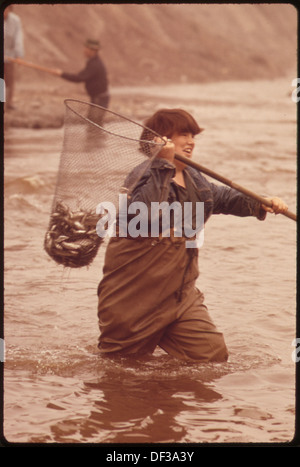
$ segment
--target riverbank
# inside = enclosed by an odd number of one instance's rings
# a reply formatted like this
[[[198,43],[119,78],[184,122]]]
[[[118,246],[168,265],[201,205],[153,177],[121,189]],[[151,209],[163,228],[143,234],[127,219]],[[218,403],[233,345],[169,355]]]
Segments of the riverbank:
[[[247,106],[253,107],[260,105],[254,97],[265,94],[268,101],[270,97],[271,90],[276,89],[276,99],[274,99],[274,105],[282,99],[290,99],[293,90],[292,81],[295,77],[291,74],[280,79],[265,80],[216,82],[199,84],[198,83],[165,85],[139,86],[128,86],[112,87],[110,92],[111,96],[109,109],[134,119],[143,120],[160,107],[184,107],[196,106],[204,109],[208,106],[236,106],[247,101]],[[55,81],[52,85],[42,84],[33,91],[30,85],[21,83],[16,92],[14,109],[6,111],[4,115],[5,128],[30,128],[35,129],[44,128],[62,128],[64,121],[65,108],[63,100],[71,98],[89,102],[88,95],[81,89],[77,90],[74,86],[58,85]],[[248,98],[253,96],[253,102]]]

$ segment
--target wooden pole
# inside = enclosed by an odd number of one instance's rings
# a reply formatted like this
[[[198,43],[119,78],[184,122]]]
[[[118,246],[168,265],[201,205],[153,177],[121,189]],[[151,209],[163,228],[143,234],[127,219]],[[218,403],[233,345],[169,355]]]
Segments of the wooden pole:
[[[6,58],[4,59],[10,62],[25,66],[31,68],[41,71],[47,72],[48,73],[55,74],[55,70],[51,68],[35,64],[24,60],[19,58]]]
[[[175,154],[175,159],[176,159],[198,170],[211,177],[232,188],[246,195],[253,199],[254,199],[267,206],[272,207],[272,203],[267,199],[242,186],[219,174],[215,172],[184,156],[178,155],[180,154]],[[297,215],[289,211],[281,213],[281,214],[297,222]]]

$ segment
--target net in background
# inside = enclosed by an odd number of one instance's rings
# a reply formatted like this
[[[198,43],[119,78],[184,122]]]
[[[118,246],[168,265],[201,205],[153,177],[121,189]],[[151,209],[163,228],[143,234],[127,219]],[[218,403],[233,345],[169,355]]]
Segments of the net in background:
[[[65,101],[64,137],[55,192],[53,201],[48,229],[45,236],[44,247],[49,256],[58,263],[66,267],[81,267],[89,265],[95,257],[103,239],[97,235],[96,224],[102,215],[96,214],[96,208],[100,202],[112,202],[118,210],[119,193],[124,192],[124,179],[130,180],[130,184],[126,184],[126,193],[131,192],[160,150],[163,145],[152,141],[157,134],[128,118],[94,104],[69,99]],[[134,179],[128,176],[134,167],[138,167]],[[140,140],[142,133],[145,138],[145,129],[147,138],[144,142]]]

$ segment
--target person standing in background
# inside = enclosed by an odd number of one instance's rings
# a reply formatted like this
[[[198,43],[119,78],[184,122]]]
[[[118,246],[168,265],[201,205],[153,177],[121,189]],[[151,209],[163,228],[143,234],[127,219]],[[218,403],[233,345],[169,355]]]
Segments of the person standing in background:
[[[86,90],[90,98],[90,102],[101,106],[107,108],[109,103],[108,81],[106,69],[102,60],[99,55],[100,45],[99,41],[89,39],[85,42],[84,51],[84,55],[86,56],[87,60],[85,68],[76,74],[68,73],[58,69],[53,70],[53,74],[60,76],[65,79],[74,82],[84,82]]]
[[[13,11],[13,6],[9,5],[4,11],[4,56],[6,57],[4,65],[4,78],[6,90],[6,96],[5,109],[9,110],[14,109],[13,102],[15,83],[15,64],[7,59],[12,58],[22,58],[24,54],[23,35],[21,19]]]

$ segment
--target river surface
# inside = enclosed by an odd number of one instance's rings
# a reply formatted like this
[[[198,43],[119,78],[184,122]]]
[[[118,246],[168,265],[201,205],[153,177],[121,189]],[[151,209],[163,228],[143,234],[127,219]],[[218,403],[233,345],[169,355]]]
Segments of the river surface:
[[[101,278],[105,248],[101,247],[90,268],[65,269],[54,262],[42,249],[56,183],[64,129],[34,130],[9,128],[5,135],[4,304],[5,359],[4,370],[4,437],[11,443],[73,443],[128,444],[207,443],[275,443],[291,441],[294,436],[295,414],[295,349],[293,342],[296,336],[296,222],[283,216],[268,215],[266,221],[228,216],[213,216],[206,225],[204,242],[199,255],[200,275],[196,284],[204,294],[209,311],[218,328],[223,332],[230,354],[229,361],[223,364],[202,364],[177,361],[158,348],[151,357],[134,359],[124,358],[107,359],[98,355],[97,286]],[[182,107],[191,112],[205,130],[198,140],[194,159],[258,193],[279,196],[287,202],[291,211],[296,212],[296,105],[291,98],[291,79],[273,81],[239,82],[126,89],[128,93],[143,95],[149,103],[149,114],[160,107]],[[155,105],[151,105],[151,95],[156,97]]]

